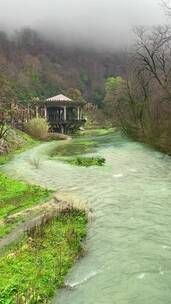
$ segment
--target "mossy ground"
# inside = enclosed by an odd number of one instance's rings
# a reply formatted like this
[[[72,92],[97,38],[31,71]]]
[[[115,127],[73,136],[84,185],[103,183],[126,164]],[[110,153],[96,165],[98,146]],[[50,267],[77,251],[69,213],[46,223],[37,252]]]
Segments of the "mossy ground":
[[[69,269],[77,258],[83,253],[83,248],[81,242],[86,235],[86,226],[87,218],[84,211],[73,209],[63,211],[57,218],[46,222],[48,223],[34,229],[27,235],[20,240],[15,246],[11,246],[2,253],[0,257],[0,278],[1,282],[0,287],[0,303],[12,303],[10,304],[21,303],[49,303],[49,299],[53,296],[55,291],[64,285],[64,277]]]

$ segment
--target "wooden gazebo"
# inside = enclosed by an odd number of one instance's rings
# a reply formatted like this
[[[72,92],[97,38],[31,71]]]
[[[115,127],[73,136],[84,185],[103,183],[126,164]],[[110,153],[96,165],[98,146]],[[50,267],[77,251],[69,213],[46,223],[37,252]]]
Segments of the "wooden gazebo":
[[[47,100],[39,102],[36,103],[36,117],[40,117],[44,116],[48,121],[53,131],[64,133],[75,131],[75,130],[80,128],[85,122],[85,120],[83,116],[83,109],[84,103],[81,101],[76,101],[69,98],[61,94],[56,96],[47,99]]]

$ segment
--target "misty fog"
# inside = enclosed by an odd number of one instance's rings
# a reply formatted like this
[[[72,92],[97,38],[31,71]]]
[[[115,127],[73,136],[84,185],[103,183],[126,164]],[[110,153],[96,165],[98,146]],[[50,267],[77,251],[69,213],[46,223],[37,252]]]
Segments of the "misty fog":
[[[166,19],[158,0],[31,0],[27,1],[21,0],[0,0],[0,21],[1,29],[8,29],[10,32],[23,27],[29,27],[36,29],[58,41],[74,45],[86,45],[99,47],[112,48],[129,45],[133,38],[132,29],[134,26],[141,25],[151,25],[163,23]]]

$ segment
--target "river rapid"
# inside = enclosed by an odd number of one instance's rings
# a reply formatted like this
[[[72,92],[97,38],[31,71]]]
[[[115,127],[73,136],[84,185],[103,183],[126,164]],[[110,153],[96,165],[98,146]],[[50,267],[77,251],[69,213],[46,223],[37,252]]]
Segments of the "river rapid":
[[[17,156],[2,169],[11,176],[45,186],[73,199],[77,199],[85,202],[92,212],[92,218],[88,226],[88,234],[86,242],[87,254],[75,264],[66,279],[68,287],[59,291],[53,299],[53,303],[60,304],[171,304],[171,159],[167,156],[150,149],[140,144],[127,140],[118,134],[96,137],[85,137],[80,146],[80,139],[64,142],[53,142],[41,144]],[[102,167],[93,166],[88,168],[74,166],[61,161],[60,156],[64,152],[65,157],[70,157],[75,154],[102,156],[106,159],[106,164]]]

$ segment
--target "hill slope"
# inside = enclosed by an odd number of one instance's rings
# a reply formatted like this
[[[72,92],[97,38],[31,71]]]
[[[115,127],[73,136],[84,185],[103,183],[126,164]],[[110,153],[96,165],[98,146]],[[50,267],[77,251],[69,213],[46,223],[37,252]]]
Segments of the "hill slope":
[[[111,53],[107,52],[98,52],[94,50],[58,45],[54,42],[49,41],[39,33],[29,29],[25,29],[20,32],[14,34],[9,38],[6,33],[0,31],[0,96],[1,100],[8,100],[12,98],[23,100],[29,99],[34,97],[45,98],[66,91],[69,87],[78,88],[82,93],[86,100],[99,104],[103,98],[104,94],[104,80],[111,75],[118,75],[123,74],[123,67],[125,63],[125,58],[124,53],[120,52]]]

